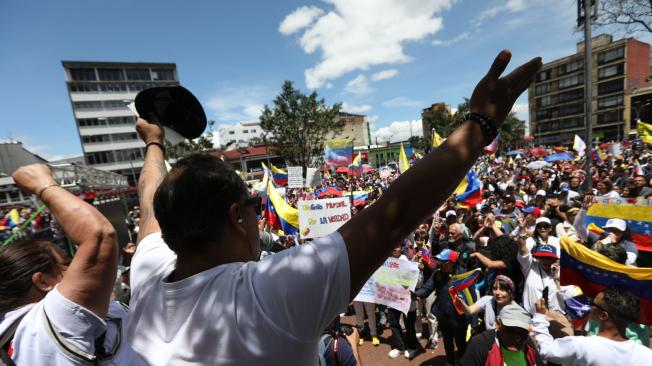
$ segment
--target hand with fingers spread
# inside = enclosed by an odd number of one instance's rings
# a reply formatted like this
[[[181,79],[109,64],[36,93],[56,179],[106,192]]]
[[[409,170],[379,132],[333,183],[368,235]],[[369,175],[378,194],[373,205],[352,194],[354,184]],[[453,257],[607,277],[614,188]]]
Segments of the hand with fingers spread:
[[[470,112],[479,113],[494,120],[497,125],[496,127],[500,126],[512,108],[515,101],[531,83],[542,64],[540,57],[535,58],[524,64],[519,67],[506,76],[500,77],[506,68],[511,58],[511,51],[503,50],[498,55],[494,61],[489,71],[477,85],[474,90],[470,102]]]

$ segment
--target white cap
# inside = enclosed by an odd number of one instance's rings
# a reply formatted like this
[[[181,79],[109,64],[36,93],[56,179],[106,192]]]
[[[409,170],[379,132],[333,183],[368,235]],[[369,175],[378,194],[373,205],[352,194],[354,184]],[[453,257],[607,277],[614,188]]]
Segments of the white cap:
[[[551,222],[549,218],[545,217],[540,217],[536,219],[535,224],[536,225],[540,224],[541,223],[548,223],[546,224],[551,225]]]
[[[457,216],[456,212],[454,210],[450,210],[445,213],[445,217],[447,218],[451,216]]]
[[[539,195],[545,197],[546,195],[546,194],[545,190],[538,190],[536,193],[536,195]]]
[[[620,219],[609,219],[606,224],[603,228],[606,229],[610,228],[614,228],[624,232],[626,229],[626,223],[624,220]]]

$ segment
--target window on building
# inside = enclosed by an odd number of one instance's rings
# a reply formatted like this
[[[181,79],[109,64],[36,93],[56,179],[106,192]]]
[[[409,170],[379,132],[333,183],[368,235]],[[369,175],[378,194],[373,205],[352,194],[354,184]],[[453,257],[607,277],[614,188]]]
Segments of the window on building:
[[[110,142],[110,139],[108,134],[104,134],[100,135],[84,136],[82,138],[83,143],[103,143]]]
[[[557,75],[563,75],[579,70],[583,68],[583,60],[575,60],[557,67]]]
[[[536,118],[537,120],[541,120],[546,119],[550,117],[550,110],[537,110],[536,113]]]
[[[624,88],[624,79],[618,79],[610,81],[609,81],[598,84],[598,95],[602,95],[612,93],[619,91],[623,92]]]
[[[584,104],[581,102],[559,106],[559,116],[565,116],[574,114],[583,113],[584,111]]]
[[[622,121],[623,119],[623,111],[624,110],[620,109],[619,110],[607,111],[608,112],[599,113],[597,117],[597,123],[600,124],[605,124]]]
[[[622,105],[623,103],[623,95],[616,95],[614,96],[606,97],[598,99],[598,109],[604,109]]]
[[[546,107],[551,105],[552,104],[552,100],[550,96],[544,96],[544,97],[536,99],[536,103],[537,107]]]
[[[602,64],[610,62],[624,57],[624,46],[621,46],[598,54],[598,64]]]
[[[127,80],[151,80],[151,76],[148,68],[140,68],[138,69],[126,69]]]
[[[229,133],[227,134],[231,135],[234,135],[235,133],[235,131],[231,130],[227,132]]]
[[[121,109],[126,108],[126,104],[124,101],[120,100],[108,100],[103,102],[104,108],[107,109]]]
[[[126,133],[112,134],[111,137],[112,141],[116,142],[120,141],[124,141],[137,140],[138,138],[137,133],[133,132],[135,133]]]
[[[598,69],[598,79],[603,79],[618,75],[622,75],[624,71],[624,63],[619,63],[621,64],[617,64],[604,67]]]
[[[251,132],[252,133],[256,133],[256,129],[252,129]]]
[[[116,160],[117,162],[132,161],[137,161],[142,160],[143,157],[142,150],[143,149],[137,148],[133,149],[129,149],[117,150],[115,152]]]
[[[112,84],[100,84],[100,87],[99,87],[102,92],[126,92],[128,87],[124,84],[116,84],[110,83]]]
[[[584,118],[582,117],[571,117],[573,118],[568,118],[560,120],[559,123],[559,129],[563,130],[564,129],[583,127],[584,125]]]
[[[564,78],[559,80],[558,83],[558,89],[562,89],[582,84],[583,82],[583,76],[584,75],[580,74],[579,75],[575,75]]]
[[[70,75],[72,80],[77,81],[94,81],[98,79],[96,79],[95,70],[92,68],[72,68],[74,69],[70,69]]]
[[[81,102],[74,102],[73,105],[75,109],[84,110],[97,110],[102,109],[102,102],[98,101],[83,101]]]
[[[159,81],[157,80],[174,80],[174,73],[172,69],[152,69],[152,72],[153,80]]]
[[[546,84],[541,84],[536,86],[535,89],[535,95],[541,95],[549,92],[550,90],[550,83],[544,83]]]
[[[73,83],[75,84],[70,84],[70,91],[73,92],[96,92],[98,89],[96,84],[91,84]]]
[[[560,104],[561,103],[562,103],[575,100],[582,99],[584,95],[584,90],[582,89],[576,89],[578,90],[573,90],[564,92],[557,94],[557,98]]]
[[[106,121],[95,118],[90,118],[86,119],[79,119],[77,124],[81,127],[86,127],[101,126],[106,125]]]
[[[118,68],[98,68],[98,70],[99,80],[103,81],[124,80],[124,77],[122,69]]]
[[[537,74],[536,79],[538,81],[544,81],[550,79],[551,70],[542,70]]]
[[[21,201],[21,197],[20,192],[19,190],[12,190],[7,192],[8,193],[9,201],[12,202],[17,202]]]
[[[110,151],[105,151],[103,152],[86,153],[85,155],[86,159],[90,165],[101,164],[111,163],[115,161],[114,160],[113,153]]]
[[[8,202],[8,197],[5,191],[0,191],[0,204],[3,204]]]
[[[108,125],[112,126],[119,125],[131,125],[135,123],[135,117],[109,117],[111,118],[107,118],[107,121]]]

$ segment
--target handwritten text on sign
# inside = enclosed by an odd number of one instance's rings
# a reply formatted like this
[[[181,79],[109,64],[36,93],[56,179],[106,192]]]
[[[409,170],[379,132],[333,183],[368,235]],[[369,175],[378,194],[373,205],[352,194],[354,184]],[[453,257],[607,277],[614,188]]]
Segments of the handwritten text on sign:
[[[385,305],[407,314],[409,310],[411,302],[411,297],[410,292],[415,290],[419,274],[418,264],[410,261],[393,258],[388,258],[384,264],[379,268],[365,284],[354,300]]]
[[[300,200],[298,204],[300,231],[302,238],[316,238],[329,235],[350,219],[351,215],[350,210],[350,200],[347,198],[333,198],[331,199],[309,200]]]

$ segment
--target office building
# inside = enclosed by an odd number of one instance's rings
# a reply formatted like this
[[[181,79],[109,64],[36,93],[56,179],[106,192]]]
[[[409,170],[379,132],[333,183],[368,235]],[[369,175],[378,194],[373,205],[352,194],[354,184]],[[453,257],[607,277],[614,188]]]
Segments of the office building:
[[[144,144],[135,133],[135,116],[126,106],[134,99],[138,92],[148,88],[157,86],[178,85],[179,81],[175,63],[138,63],[63,61],[67,87],[85,161],[88,166],[99,169],[118,173],[127,176],[133,185],[143,164]]]
[[[264,133],[260,125],[260,120],[253,120],[251,121],[243,121],[238,123],[233,126],[225,125],[220,126],[216,135],[217,139],[214,141],[214,145],[220,148],[244,146],[248,146],[253,138],[262,140]]]
[[[592,39],[592,73],[591,77],[592,91],[592,122],[593,136],[603,140],[620,140],[626,137],[632,128],[632,123],[627,123],[630,113],[625,110],[625,98],[637,89],[647,86],[650,73],[650,45],[632,38],[628,38],[614,41],[611,35],[602,34]],[[543,65],[528,91],[530,130],[535,138],[534,143],[546,145],[572,144],[575,133],[584,137],[585,126],[584,71],[584,42],[579,42],[575,54],[552,61]]]

